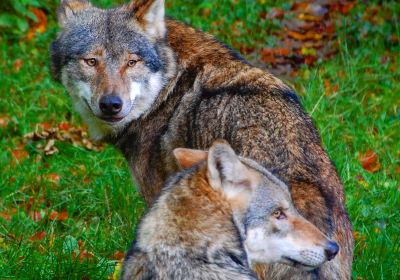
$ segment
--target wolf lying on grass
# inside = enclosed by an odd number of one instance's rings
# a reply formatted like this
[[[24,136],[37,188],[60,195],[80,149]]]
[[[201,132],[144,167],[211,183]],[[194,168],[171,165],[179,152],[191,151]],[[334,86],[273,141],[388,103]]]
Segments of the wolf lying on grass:
[[[161,195],[152,206],[139,225],[137,232],[137,239],[127,256],[124,263],[122,275],[123,280],[153,279],[157,280],[208,279],[256,279],[251,270],[250,266],[252,262],[269,263],[280,262],[308,270],[314,269],[326,261],[334,258],[339,249],[338,245],[330,240],[313,225],[298,214],[293,205],[287,186],[266,170],[252,160],[239,158],[225,141],[215,141],[208,153],[199,150],[179,149],[174,150],[175,157],[182,167],[194,166],[183,171],[172,177],[164,188]]]
[[[263,266],[257,269],[258,276],[263,279],[349,279],[351,274],[353,241],[350,222],[345,209],[343,188],[335,169],[321,145],[320,137],[309,116],[305,113],[294,92],[279,79],[260,69],[253,67],[236,53],[209,35],[173,20],[164,18],[164,0],[138,0],[114,9],[106,10],[100,9],[83,0],[63,0],[57,12],[61,31],[51,48],[53,71],[55,78],[61,81],[69,91],[75,106],[89,126],[92,136],[112,143],[122,151],[128,161],[137,185],[147,203],[151,204],[160,191],[167,177],[179,169],[172,156],[173,149],[180,147],[207,149],[216,138],[225,138],[239,155],[251,158],[274,173],[288,185],[297,210],[329,237],[338,242],[341,248],[337,258],[311,273],[301,272],[281,265]]]

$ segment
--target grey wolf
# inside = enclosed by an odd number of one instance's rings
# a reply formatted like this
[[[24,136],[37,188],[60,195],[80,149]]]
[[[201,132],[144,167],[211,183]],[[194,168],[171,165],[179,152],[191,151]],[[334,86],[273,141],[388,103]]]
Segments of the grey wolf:
[[[76,108],[88,124],[92,137],[113,143],[126,157],[135,181],[146,202],[150,205],[160,192],[166,179],[179,169],[171,153],[175,148],[182,147],[205,150],[218,138],[226,139],[240,156],[251,158],[266,168],[288,185],[296,208],[303,216],[340,245],[341,250],[334,260],[326,263],[313,273],[300,273],[294,268],[278,265],[258,267],[257,273],[260,278],[299,279],[350,279],[353,250],[352,228],[344,206],[345,200],[343,188],[334,166],[322,146],[320,137],[311,119],[304,111],[295,93],[280,80],[267,72],[252,66],[238,54],[208,34],[164,16],[164,0],[134,1],[113,9],[102,10],[83,0],[63,0],[58,10],[58,17],[61,30],[51,49],[53,76],[63,83],[70,95]]]
[[[180,166],[188,168],[171,178],[138,227],[137,238],[127,256],[123,268],[122,279],[174,279],[257,279],[251,270],[251,263],[271,263],[278,262],[295,266],[304,270],[312,270],[326,261],[333,259],[339,250],[338,245],[330,240],[317,228],[298,214],[291,200],[288,187],[272,174],[250,159],[239,158],[226,141],[216,141],[208,152],[186,149],[175,149],[174,154]]]

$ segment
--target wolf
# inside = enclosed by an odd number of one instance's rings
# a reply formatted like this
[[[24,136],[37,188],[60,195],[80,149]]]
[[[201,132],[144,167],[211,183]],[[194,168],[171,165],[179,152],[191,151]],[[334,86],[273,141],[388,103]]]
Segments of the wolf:
[[[294,206],[287,186],[276,177],[252,160],[238,157],[226,141],[218,140],[213,143],[208,153],[204,151],[178,148],[173,151],[178,164],[185,169],[171,178],[138,226],[137,239],[127,255],[123,266],[121,279],[161,279],[165,280],[194,279],[257,279],[250,269],[253,262],[263,263],[281,262],[306,270],[312,270],[326,261],[333,259],[339,250],[338,245],[329,239],[312,224],[299,215]]]
[[[127,160],[136,185],[150,206],[161,190],[166,179],[179,169],[172,155],[174,149],[180,147],[206,150],[216,138],[226,139],[240,156],[250,158],[269,170],[289,186],[295,206],[301,215],[311,222],[326,235],[338,243],[341,249],[337,257],[311,273],[299,273],[295,268],[279,265],[264,265],[257,268],[257,275],[262,279],[350,279],[354,243],[352,235],[352,227],[345,208],[344,190],[333,164],[322,146],[320,137],[311,119],[304,110],[295,92],[279,79],[267,72],[253,66],[234,51],[208,34],[165,16],[163,0],[136,0],[112,9],[101,9],[84,0],[62,0],[58,10],[58,20],[61,30],[51,46],[52,73],[66,88],[76,109],[88,125],[91,134],[95,139],[107,141],[117,147]]]

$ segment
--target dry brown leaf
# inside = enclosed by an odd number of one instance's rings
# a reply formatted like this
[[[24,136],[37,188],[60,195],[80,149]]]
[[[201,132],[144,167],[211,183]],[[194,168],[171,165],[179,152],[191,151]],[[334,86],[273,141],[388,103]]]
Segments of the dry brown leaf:
[[[13,64],[13,68],[14,72],[17,72],[15,73],[19,72],[23,65],[23,60],[21,59],[16,59]]]
[[[68,131],[70,129],[71,125],[67,122],[60,122],[62,123],[58,124],[58,128],[61,130]]]
[[[269,14],[262,13],[260,16],[264,19],[269,17],[272,18],[282,18],[283,26],[281,30],[271,34],[277,37],[276,46],[282,46],[288,50],[290,55],[279,55],[265,48],[260,51],[254,60],[258,59],[273,66],[270,70],[274,73],[280,75],[292,75],[297,72],[302,64],[313,64],[318,60],[325,60],[338,52],[338,42],[336,39],[335,21],[339,13],[347,13],[354,5],[355,1],[330,1],[326,0],[320,1],[314,1],[299,1],[292,4],[290,11],[282,11],[271,9]],[[305,52],[301,52],[305,49],[309,49],[316,53]]]
[[[297,32],[289,30],[287,34],[290,37],[294,39],[302,41],[309,40],[316,40],[316,41],[320,40],[325,36],[322,34],[316,33],[312,31],[308,31],[305,33],[304,34]]]
[[[284,15],[284,10],[275,7],[270,10],[270,11],[266,16],[266,18],[271,19],[282,19]]]
[[[332,95],[332,94],[337,92],[339,88],[339,86],[337,85],[332,86],[332,85],[328,79],[324,79],[325,95],[328,96]]]
[[[45,178],[46,179],[51,182],[57,184],[58,184],[61,178],[61,176],[55,173],[50,173],[44,176]]]
[[[294,11],[300,10],[305,11],[307,8],[309,4],[308,2],[294,2],[292,5],[291,10]]]
[[[36,241],[44,239],[46,235],[46,232],[42,231],[38,232],[33,235],[28,239],[31,241]]]
[[[49,220],[53,221],[56,220],[59,214],[57,211],[52,211],[49,216]]]
[[[41,33],[41,34],[45,32],[47,27],[47,19],[46,15],[43,10],[36,8],[30,8],[30,10],[36,17],[36,22],[32,21],[30,21],[30,27],[27,33],[26,37],[29,41],[36,37],[36,33]]]
[[[49,214],[49,219],[53,221],[55,220],[62,221],[67,220],[69,217],[68,213],[65,211],[60,212],[60,213],[56,211],[52,211],[50,215]]]
[[[340,9],[340,12],[345,15],[347,15],[350,11],[355,6],[356,2],[342,2],[340,6],[339,5]]]
[[[68,213],[66,212],[68,211],[61,211],[63,212],[59,213],[58,218],[59,221],[63,221],[68,219],[69,217]]]
[[[372,150],[368,150],[364,153],[359,153],[359,155],[358,157],[363,169],[367,170],[369,172],[373,173],[378,171],[381,167],[381,165],[378,159],[378,155],[373,151]]]
[[[29,157],[29,153],[27,151],[19,149],[16,149],[11,152],[13,157],[16,161],[18,163],[22,162],[24,160]]]
[[[89,150],[99,151],[104,148],[104,144],[92,142],[88,135],[85,128],[81,127],[75,127],[66,122],[63,122],[58,125],[54,127],[47,123],[42,123],[38,125],[36,131],[28,133],[24,137],[25,140],[39,141],[40,140],[46,140],[46,143],[44,147],[40,144],[35,147],[40,151],[43,151],[46,156],[49,156],[58,152],[58,150],[55,146],[56,141],[70,142],[75,146],[80,146],[84,147]]]
[[[49,139],[46,144],[44,148],[44,154],[47,156],[52,155],[58,152],[58,149],[54,146],[55,142],[55,139]]]
[[[35,211],[37,210],[33,211],[28,215],[30,216],[32,220],[36,222],[41,220],[43,219],[43,215],[42,215],[41,211]]]
[[[8,126],[8,125],[11,121],[11,118],[9,116],[5,115],[0,115],[0,128],[4,128]]]
[[[113,259],[116,260],[121,260],[125,257],[125,253],[120,251],[116,251],[113,256]]]
[[[11,220],[11,215],[9,213],[5,212],[0,212],[0,218],[7,220]]]
[[[38,131],[39,130],[48,130],[52,128],[52,124],[47,122],[43,122],[41,123],[40,123],[36,125]]]
[[[86,259],[90,259],[94,258],[94,254],[91,252],[86,250],[82,250],[81,252],[80,250],[79,257],[80,261],[84,261]]]

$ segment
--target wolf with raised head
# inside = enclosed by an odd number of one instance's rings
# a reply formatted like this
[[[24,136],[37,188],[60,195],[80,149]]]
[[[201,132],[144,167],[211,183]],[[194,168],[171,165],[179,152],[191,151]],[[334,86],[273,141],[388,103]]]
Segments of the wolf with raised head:
[[[252,66],[235,52],[209,35],[177,21],[164,17],[164,0],[135,0],[125,5],[112,9],[100,9],[83,0],[63,0],[57,12],[61,31],[51,47],[52,67],[55,78],[62,82],[69,92],[75,106],[87,123],[93,137],[110,142],[120,149],[127,159],[135,181],[147,203],[151,204],[160,191],[167,177],[179,169],[171,153],[177,146],[205,150],[216,138],[226,139],[240,156],[251,158],[271,171],[288,185],[296,208],[303,216],[340,245],[338,257],[311,272],[301,272],[283,265],[261,266],[257,268],[259,278],[278,279],[349,279],[351,275],[353,244],[351,225],[344,206],[345,201],[343,187],[332,163],[323,148],[317,131],[311,119],[304,111],[295,93],[280,80],[267,72]]]
[[[312,224],[299,215],[294,206],[287,186],[272,174],[252,160],[238,157],[226,141],[216,140],[208,152],[188,149],[175,149],[174,154],[180,166],[186,168],[169,179],[161,194],[156,200],[138,226],[136,239],[127,256],[123,266],[122,280],[152,279],[156,280],[211,279],[246,279],[257,280],[251,269],[251,263],[274,263],[278,262],[294,266],[303,270],[312,270],[335,257],[339,249],[338,245],[330,240]]]

